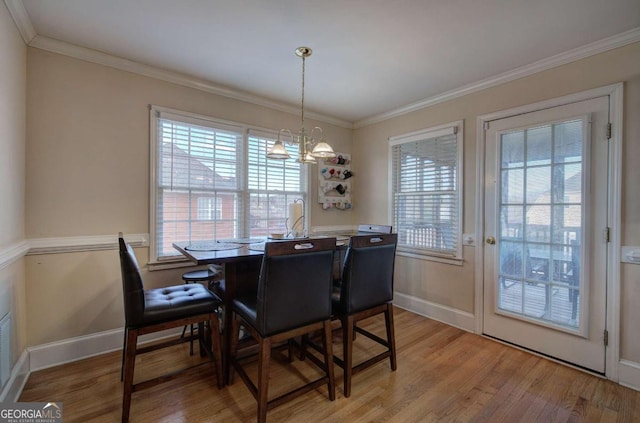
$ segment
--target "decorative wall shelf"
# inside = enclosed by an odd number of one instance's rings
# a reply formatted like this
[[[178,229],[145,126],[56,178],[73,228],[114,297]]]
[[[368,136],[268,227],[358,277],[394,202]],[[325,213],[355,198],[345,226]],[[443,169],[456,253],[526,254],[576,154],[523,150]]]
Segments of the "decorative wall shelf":
[[[352,187],[351,158],[350,154],[336,152],[336,158],[330,159],[320,160],[318,164],[318,202],[323,204],[323,209],[336,208],[342,210],[346,210],[352,207],[351,197]]]

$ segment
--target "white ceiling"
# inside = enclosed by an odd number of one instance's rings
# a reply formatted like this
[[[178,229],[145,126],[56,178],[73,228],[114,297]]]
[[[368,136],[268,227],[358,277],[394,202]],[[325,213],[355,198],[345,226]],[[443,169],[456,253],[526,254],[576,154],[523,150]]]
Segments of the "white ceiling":
[[[220,88],[293,106],[299,105],[301,86],[301,61],[293,52],[299,45],[313,48],[313,55],[307,60],[305,109],[349,122],[361,122],[521,68],[541,63],[561,54],[631,31],[636,39],[640,28],[640,0],[264,0],[21,0],[6,0],[8,6],[23,6],[38,38],[50,38],[199,79]]]

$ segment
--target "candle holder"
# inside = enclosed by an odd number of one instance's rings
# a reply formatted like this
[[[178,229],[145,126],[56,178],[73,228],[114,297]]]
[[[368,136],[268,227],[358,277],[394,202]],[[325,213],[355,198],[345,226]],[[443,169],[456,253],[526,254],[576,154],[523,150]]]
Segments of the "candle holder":
[[[289,215],[285,221],[285,226],[287,230],[287,237],[296,238],[304,238],[305,236],[304,201],[301,199],[296,199],[293,203],[289,204]]]

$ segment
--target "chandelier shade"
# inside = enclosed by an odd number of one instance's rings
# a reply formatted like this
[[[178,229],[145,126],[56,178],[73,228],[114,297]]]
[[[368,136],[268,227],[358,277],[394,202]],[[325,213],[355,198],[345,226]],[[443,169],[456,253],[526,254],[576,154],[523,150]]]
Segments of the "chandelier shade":
[[[279,138],[274,145],[269,151],[267,154],[267,158],[272,159],[286,159],[290,158],[290,155],[280,140]]]

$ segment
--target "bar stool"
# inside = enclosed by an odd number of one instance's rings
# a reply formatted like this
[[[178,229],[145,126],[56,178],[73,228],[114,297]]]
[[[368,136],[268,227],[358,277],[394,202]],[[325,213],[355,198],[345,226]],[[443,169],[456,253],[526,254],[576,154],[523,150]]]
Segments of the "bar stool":
[[[182,275],[182,278],[185,284],[206,282],[206,286],[211,290],[212,284],[224,278],[222,266],[212,264],[206,269],[198,270],[187,272]],[[194,325],[190,325],[190,331],[192,339],[190,342],[190,355],[193,355],[193,343]],[[186,332],[187,326],[184,326],[181,337],[183,338]],[[220,301],[222,299],[216,298]]]

